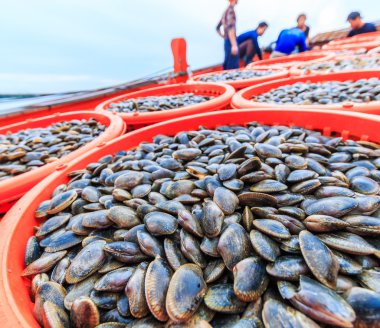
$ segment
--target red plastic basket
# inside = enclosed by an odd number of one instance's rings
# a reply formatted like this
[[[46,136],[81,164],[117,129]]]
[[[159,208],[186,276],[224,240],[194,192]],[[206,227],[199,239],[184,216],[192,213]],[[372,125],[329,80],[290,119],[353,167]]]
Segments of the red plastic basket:
[[[357,103],[347,102],[338,104],[326,105],[305,105],[299,106],[292,104],[283,104],[263,103],[251,101],[253,97],[270,91],[271,90],[286,85],[291,85],[300,82],[319,82],[356,80],[374,78],[380,78],[380,71],[357,71],[355,72],[350,72],[336,73],[321,75],[314,75],[299,77],[292,77],[262,84],[247,88],[237,92],[233,98],[231,103],[233,108],[274,108],[291,109],[299,107],[305,109],[319,109],[351,111],[373,114],[380,114],[380,101],[374,101],[367,103]]]
[[[274,58],[270,58],[265,60],[254,62],[246,67],[252,69],[263,67],[277,67],[284,68],[288,69],[297,64],[294,63],[315,62],[324,61],[329,59],[333,57],[333,54],[326,52],[307,52],[282,57]]]
[[[5,134],[9,132],[13,133],[21,130],[46,127],[54,123],[67,120],[84,119],[88,119],[92,118],[107,126],[106,130],[97,138],[80,148],[54,162],[45,165],[37,169],[21,174],[0,182],[0,213],[5,212],[14,201],[18,199],[35,185],[55,170],[55,169],[64,167],[65,164],[73,160],[104,143],[113,139],[121,135],[125,132],[125,123],[117,116],[110,113],[98,113],[87,111],[78,111],[80,112],[58,113],[50,116],[46,116],[34,119],[29,119],[25,121],[0,128],[0,134]]]
[[[377,47],[380,46],[380,41],[378,40],[373,40],[371,41],[365,41],[361,42],[359,41],[350,43],[342,44],[330,44],[330,43],[323,46],[322,45],[322,50],[332,51],[347,50],[357,50],[363,48],[365,48],[367,51]]]
[[[310,63],[303,63],[292,67],[290,70],[290,75],[292,76],[313,75],[330,74],[333,72],[329,71],[324,71],[308,70],[302,69],[302,66],[309,64]],[[354,56],[350,55],[337,55],[336,57],[328,59],[329,60],[322,60],[325,61],[329,61],[333,62],[338,60],[355,58],[365,58],[376,57],[380,58],[380,54],[367,54],[363,55],[358,55]],[[371,71],[376,71],[380,70],[380,68],[372,68]]]
[[[122,95],[103,102],[97,106],[95,110],[98,112],[105,112],[111,103],[118,102],[128,99],[148,97],[151,96],[161,96],[176,95],[186,93],[193,93],[197,95],[208,96],[214,96],[215,98],[209,101],[181,108],[157,112],[141,113],[116,113],[129,125],[146,125],[164,121],[170,119],[187,115],[218,110],[227,108],[235,92],[233,88],[227,85],[214,83],[193,83],[191,84],[177,84],[166,86],[153,88]]]
[[[276,73],[266,76],[258,77],[249,79],[245,79],[233,81],[223,81],[223,84],[229,85],[238,90],[254,85],[269,81],[271,81],[283,78],[290,76],[289,75],[288,71],[283,68],[270,68]],[[228,71],[219,71],[210,73],[195,75],[192,78],[192,80],[197,82],[205,84],[209,82],[201,82],[200,79],[205,76],[212,74],[218,74],[223,73]],[[267,71],[269,68],[254,68],[254,70],[261,71]],[[240,70],[245,70],[244,68]],[[234,71],[236,70],[229,70]]]
[[[16,328],[39,327],[32,314],[33,304],[30,300],[28,290],[28,281],[19,276],[24,268],[24,253],[27,240],[33,233],[33,226],[39,223],[34,215],[34,211],[42,201],[49,199],[54,188],[60,184],[68,182],[67,173],[79,169],[83,169],[87,164],[97,160],[104,155],[135,147],[144,141],[151,141],[156,134],[164,134],[173,135],[180,131],[197,129],[201,125],[212,129],[218,125],[235,124],[244,124],[251,121],[256,121],[266,124],[294,125],[319,130],[325,135],[338,134],[345,138],[350,138],[380,142],[380,117],[358,113],[334,111],[329,112],[321,110],[286,110],[272,109],[268,110],[243,110],[221,111],[190,116],[172,120],[154,125],[132,132],[106,144],[97,150],[92,150],[86,155],[68,164],[63,170],[55,172],[26,194],[7,214],[1,223],[0,246],[0,320],[3,328]]]
[[[380,33],[376,32],[373,32],[365,34],[360,34],[353,37],[344,38],[330,41],[328,44],[331,45],[340,45],[356,43],[361,42],[368,42],[375,41],[380,42]]]

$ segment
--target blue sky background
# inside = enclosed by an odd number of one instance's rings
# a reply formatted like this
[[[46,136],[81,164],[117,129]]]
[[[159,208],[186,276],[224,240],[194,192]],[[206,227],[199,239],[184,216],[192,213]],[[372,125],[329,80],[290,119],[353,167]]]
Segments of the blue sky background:
[[[87,89],[115,84],[138,78],[171,66],[170,40],[175,37],[185,37],[188,42],[188,61],[193,69],[221,62],[222,56],[222,41],[215,32],[215,27],[228,1],[226,0],[38,0],[2,0],[1,4],[0,17],[0,93],[58,92]],[[353,10],[360,10],[365,18],[370,21],[380,19],[380,1],[376,0],[240,0],[237,10],[238,20],[238,32],[243,32],[255,27],[259,21],[266,20],[270,25],[268,32],[261,40],[261,44],[265,45],[276,38],[281,29],[295,25],[295,17],[301,12],[307,13],[312,35],[331,29],[347,27],[345,20],[348,13]]]

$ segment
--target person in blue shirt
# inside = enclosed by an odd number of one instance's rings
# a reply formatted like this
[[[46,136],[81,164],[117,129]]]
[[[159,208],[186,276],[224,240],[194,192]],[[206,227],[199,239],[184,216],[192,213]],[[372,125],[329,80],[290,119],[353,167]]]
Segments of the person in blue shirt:
[[[374,32],[376,31],[376,27],[374,24],[370,23],[364,23],[362,20],[361,14],[358,12],[351,12],[346,20],[350,23],[352,30],[349,32],[348,37],[353,37],[353,36],[365,33]]]
[[[289,55],[295,51],[297,47],[301,53],[308,50],[306,43],[306,35],[303,31],[298,28],[292,28],[290,29],[286,29],[281,32],[277,40],[275,50],[272,52],[271,57],[272,58],[280,57]]]
[[[262,58],[262,52],[258,42],[258,37],[263,35],[268,27],[268,24],[265,22],[261,22],[256,29],[244,33],[238,36],[237,40],[239,48],[240,59],[243,59],[246,65],[250,64],[253,60],[254,56],[257,55],[260,61]]]

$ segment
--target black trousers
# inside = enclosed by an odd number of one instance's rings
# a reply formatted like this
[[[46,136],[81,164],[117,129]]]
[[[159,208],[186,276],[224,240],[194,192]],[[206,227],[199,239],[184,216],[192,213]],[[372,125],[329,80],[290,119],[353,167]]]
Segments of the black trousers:
[[[253,44],[252,40],[247,40],[242,43],[239,46],[240,59],[243,59],[246,65],[250,64],[253,60],[253,59],[256,54],[256,50]]]

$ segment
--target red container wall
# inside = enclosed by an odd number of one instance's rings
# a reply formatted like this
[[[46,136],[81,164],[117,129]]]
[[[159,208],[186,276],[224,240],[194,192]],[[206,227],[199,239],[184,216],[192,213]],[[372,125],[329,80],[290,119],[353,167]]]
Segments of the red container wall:
[[[380,143],[380,117],[358,113],[334,111],[312,110],[289,110],[269,109],[267,110],[241,110],[223,111],[196,115],[173,120],[154,125],[132,132],[113,141],[96,150],[91,151],[86,155],[68,164],[66,168],[51,175],[26,194],[8,213],[0,225],[1,232],[0,237],[0,320],[3,328],[16,328],[39,327],[32,313],[33,305],[29,298],[28,287],[29,280],[22,279],[20,275],[24,267],[24,253],[27,240],[33,233],[33,226],[39,224],[38,220],[34,217],[34,211],[42,201],[49,199],[54,188],[60,184],[68,182],[67,173],[78,169],[82,169],[89,163],[97,160],[106,154],[135,147],[143,141],[151,141],[156,134],[165,134],[172,135],[180,131],[196,129],[201,125],[209,128],[213,128],[219,125],[238,124],[244,124],[251,121],[257,121],[264,124],[271,124],[294,125],[319,130],[326,136],[336,132],[346,138],[351,137],[355,139],[368,140]]]
[[[155,112],[116,113],[129,125],[145,125],[160,122],[178,117],[200,113],[213,111],[227,108],[235,92],[234,88],[225,84],[211,83],[189,83],[187,84],[177,84],[161,87],[149,89],[120,96],[103,102],[96,107],[96,112],[105,112],[111,103],[118,102],[128,99],[148,97],[151,96],[163,96],[176,95],[186,93],[193,93],[197,95],[210,96],[215,97],[209,101],[176,109]]]
[[[10,203],[20,198],[25,192],[29,191],[32,187],[54,171],[57,167],[61,167],[70,161],[86,153],[92,149],[125,133],[125,124],[119,117],[110,113],[102,113],[79,111],[81,112],[72,112],[47,116],[36,119],[29,119],[20,123],[10,125],[0,128],[0,134],[13,133],[21,130],[46,127],[54,123],[66,120],[83,119],[87,119],[94,118],[99,122],[107,126],[106,130],[98,137],[94,140],[80,148],[54,162],[45,165],[39,168],[19,175],[6,180],[0,181],[0,211],[6,211]]]
[[[342,81],[374,78],[380,78],[380,71],[359,71],[355,72],[334,73],[323,75],[313,75],[301,77],[292,77],[285,79],[270,82],[244,89],[235,94],[232,100],[232,107],[237,108],[274,108],[291,109],[299,107],[305,109],[319,109],[332,110],[353,111],[374,114],[380,114],[380,101],[374,101],[367,103],[345,103],[330,105],[304,105],[300,106],[291,104],[285,104],[285,105],[269,103],[262,103],[251,101],[253,97],[270,91],[281,86],[294,84],[298,82],[313,82]]]
[[[285,69],[279,69],[273,68],[272,70],[277,71],[273,74],[268,76],[259,77],[250,79],[245,79],[233,81],[223,81],[222,83],[233,87],[237,90],[239,90],[247,87],[265,82],[287,77],[289,74],[287,70]],[[205,84],[209,82],[200,82],[200,78],[211,74],[200,74],[198,75],[193,75],[192,80],[197,82]],[[219,74],[225,72],[229,72],[227,71],[219,71],[217,72],[212,72],[212,74]],[[265,71],[269,68],[254,68],[254,70],[265,70]],[[240,70],[244,70],[246,69],[242,69]],[[232,70],[230,71],[234,71],[236,70]]]

